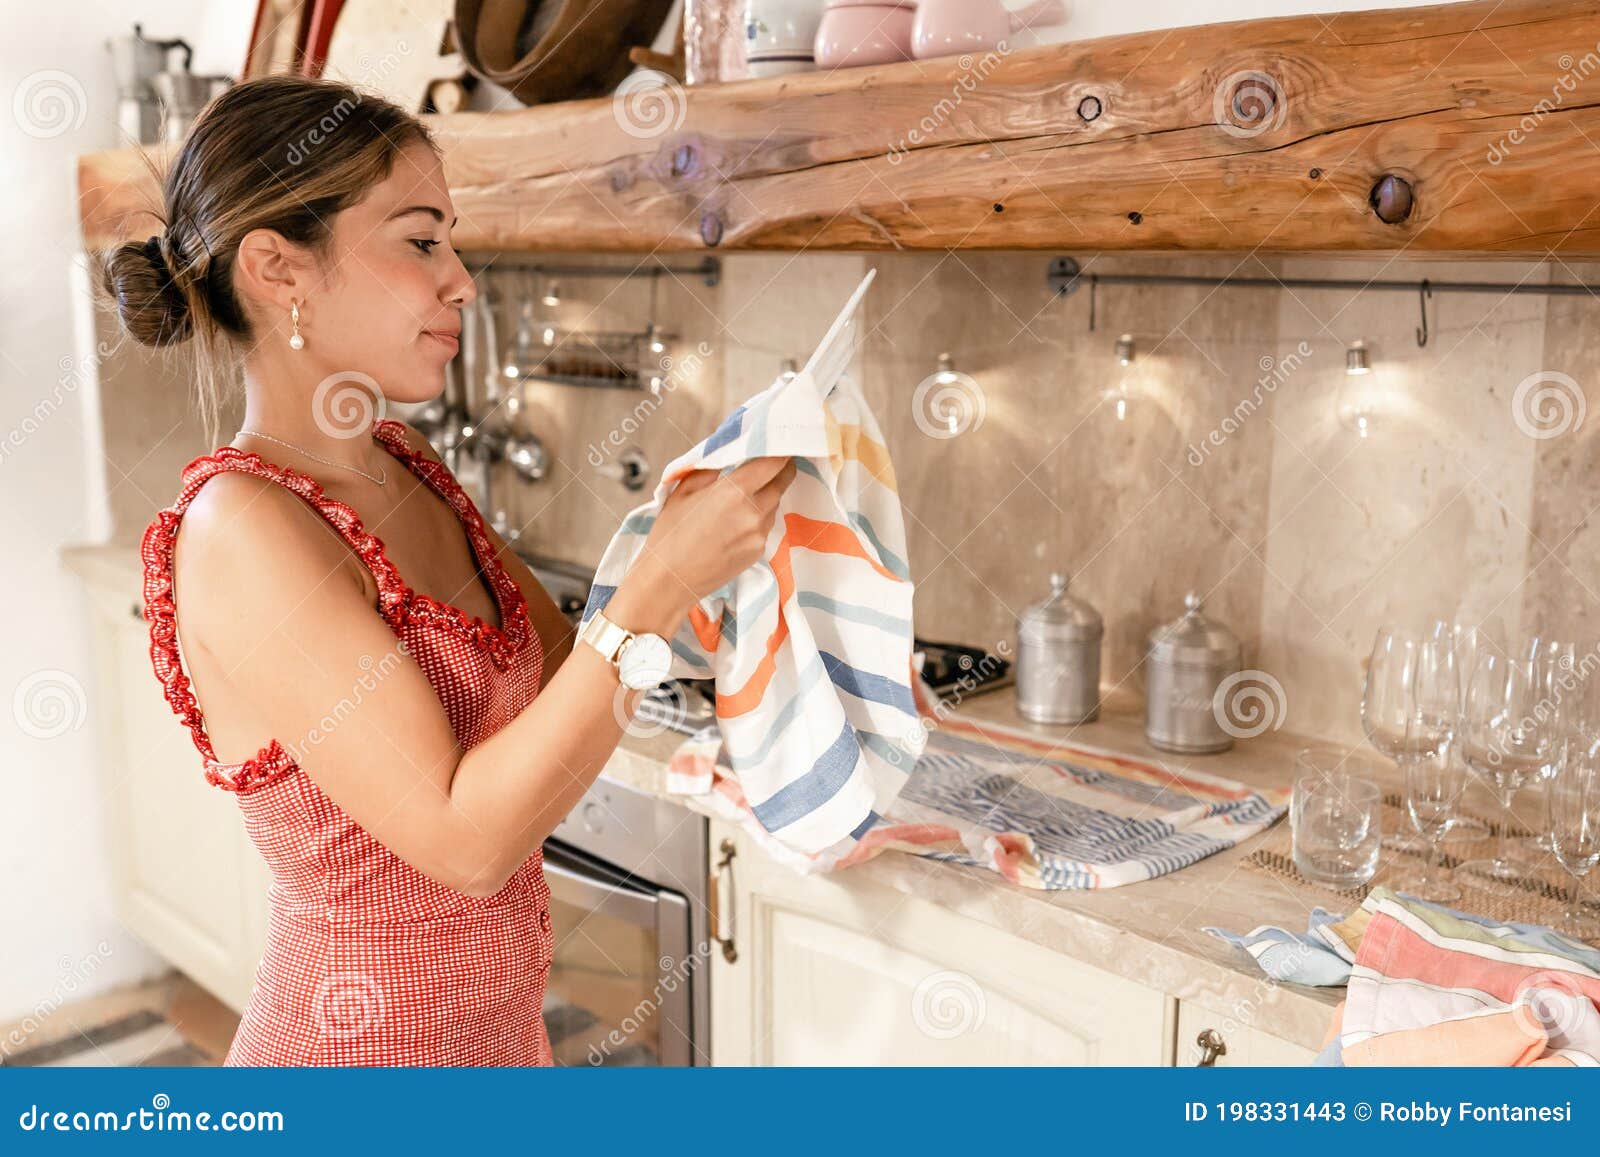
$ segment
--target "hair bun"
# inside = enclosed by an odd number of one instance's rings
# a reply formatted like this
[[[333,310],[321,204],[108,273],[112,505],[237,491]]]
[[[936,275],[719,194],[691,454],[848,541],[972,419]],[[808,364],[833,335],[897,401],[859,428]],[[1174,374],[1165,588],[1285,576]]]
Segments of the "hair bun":
[[[174,279],[161,250],[159,236],[153,236],[146,242],[129,241],[112,251],[104,266],[105,287],[115,301],[121,322],[130,335],[141,344],[158,347],[182,342],[191,336],[194,328],[188,302],[181,288]]]

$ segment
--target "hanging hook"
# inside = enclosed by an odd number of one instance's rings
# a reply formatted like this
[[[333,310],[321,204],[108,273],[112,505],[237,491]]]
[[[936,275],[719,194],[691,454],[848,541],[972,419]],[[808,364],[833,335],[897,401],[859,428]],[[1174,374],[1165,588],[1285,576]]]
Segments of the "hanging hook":
[[[1423,279],[1420,284],[1419,306],[1421,323],[1416,332],[1416,340],[1419,348],[1426,347],[1429,335],[1427,309],[1427,301],[1431,295],[1431,288],[1428,279]]]

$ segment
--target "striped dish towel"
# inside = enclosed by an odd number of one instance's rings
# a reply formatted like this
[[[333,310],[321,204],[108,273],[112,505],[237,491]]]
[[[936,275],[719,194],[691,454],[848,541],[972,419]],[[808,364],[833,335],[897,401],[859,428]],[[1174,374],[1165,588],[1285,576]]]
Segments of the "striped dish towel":
[[[800,855],[762,838],[736,780],[715,763],[710,791],[684,801],[703,813],[744,825],[773,857],[804,873],[841,869],[891,849],[991,869],[1016,885],[1045,890],[1110,888],[1160,876],[1201,860],[1266,828],[1287,809],[1287,789],[1259,791],[1219,776],[1046,740],[1031,732],[971,720],[942,706],[919,675],[912,685],[927,741],[907,784],[883,815],[843,854]],[[674,758],[705,764],[714,757],[709,747],[693,753],[693,740]]]
[[[766,836],[800,856],[846,854],[899,792],[925,741],[910,689],[913,593],[894,471],[873,416],[847,370],[858,329],[857,308],[876,271],[867,272],[805,367],[736,407],[709,437],[667,465],[651,500],[630,513],[604,552],[582,620],[604,607],[641,549],[661,506],[678,481],[695,468],[728,472],[751,459],[779,455],[795,458],[798,472],[781,499],[764,559],[694,606],[672,645],[672,677],[714,679],[716,725],[687,741],[673,761],[670,789],[687,794],[709,791],[718,758],[747,805],[745,813]]]
[[[1337,1007],[1316,1064],[1362,1066],[1403,1065],[1590,1066],[1600,1064],[1600,951],[1543,926],[1495,921],[1376,885],[1355,912],[1341,920],[1315,908],[1305,937],[1274,926],[1262,926],[1241,937],[1213,928],[1204,929],[1246,949],[1274,979],[1313,985],[1348,984],[1346,999]]]
[[[1500,924],[1379,887],[1374,888],[1361,905],[1372,914],[1359,946],[1337,1028],[1339,1050],[1345,1065],[1600,1065],[1600,951],[1540,926]]]

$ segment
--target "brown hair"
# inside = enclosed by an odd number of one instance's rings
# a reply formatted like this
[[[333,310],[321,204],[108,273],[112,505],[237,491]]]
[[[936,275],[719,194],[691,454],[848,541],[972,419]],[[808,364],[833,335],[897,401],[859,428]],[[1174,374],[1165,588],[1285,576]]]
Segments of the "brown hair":
[[[355,203],[389,175],[399,150],[417,142],[437,148],[422,121],[394,104],[343,83],[295,76],[270,76],[237,84],[213,99],[198,116],[164,178],[162,231],[148,240],[131,240],[101,254],[101,283],[129,336],[148,346],[167,346],[197,338],[196,384],[199,412],[213,443],[225,382],[239,347],[251,340],[251,325],[233,286],[232,273],[240,242],[252,230],[267,227],[325,257],[334,215]]]

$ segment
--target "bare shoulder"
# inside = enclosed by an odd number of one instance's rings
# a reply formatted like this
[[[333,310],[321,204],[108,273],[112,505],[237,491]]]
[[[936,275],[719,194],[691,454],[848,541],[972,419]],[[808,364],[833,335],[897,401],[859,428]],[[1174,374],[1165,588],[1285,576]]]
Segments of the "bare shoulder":
[[[305,588],[338,576],[362,588],[359,564],[335,531],[297,495],[268,479],[241,471],[225,471],[208,480],[193,498],[180,523],[174,551],[175,580],[191,623],[201,624],[218,616],[232,616],[240,606],[268,610],[276,599],[302,598]]]

